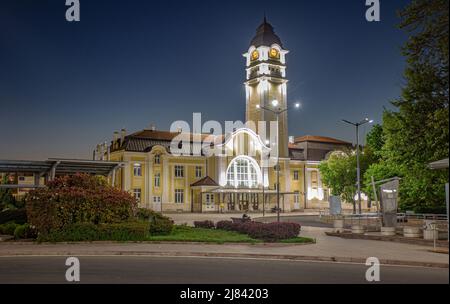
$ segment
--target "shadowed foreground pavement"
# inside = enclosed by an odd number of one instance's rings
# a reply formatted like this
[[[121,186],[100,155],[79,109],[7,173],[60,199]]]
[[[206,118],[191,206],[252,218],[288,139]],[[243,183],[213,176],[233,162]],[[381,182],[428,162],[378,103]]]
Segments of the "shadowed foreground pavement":
[[[328,283],[346,284],[365,283],[365,274],[367,269],[365,265],[287,261],[213,258],[153,257],[139,257],[119,256],[117,257],[79,257],[81,268],[81,283],[149,283],[153,284],[164,283],[187,284],[207,283],[218,284],[262,284],[271,283],[275,284]],[[45,257],[0,257],[0,283],[65,283],[65,273],[67,268],[65,264],[65,257]],[[449,284],[449,269],[434,269],[430,268],[381,266],[381,283],[389,284],[394,283],[436,283]]]

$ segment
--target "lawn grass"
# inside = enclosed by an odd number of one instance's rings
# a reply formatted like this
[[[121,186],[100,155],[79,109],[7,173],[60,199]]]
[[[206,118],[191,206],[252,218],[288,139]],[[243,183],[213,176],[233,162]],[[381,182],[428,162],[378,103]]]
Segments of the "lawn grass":
[[[185,226],[175,226],[171,234],[170,235],[152,236],[148,237],[146,241],[157,242],[190,242],[213,243],[221,244],[228,243],[252,243],[250,244],[262,243],[263,241],[254,239],[245,234],[229,231],[213,229],[208,229],[196,228]],[[290,244],[308,244],[315,243],[314,239],[303,237],[298,237],[280,241],[277,243]]]
[[[295,237],[297,238],[288,239],[279,241],[279,243],[290,244],[311,244],[316,243],[315,239],[304,237]]]
[[[196,228],[185,226],[175,226],[171,234],[169,235],[149,236],[146,241],[163,242],[171,241],[176,242],[192,242],[215,243],[221,244],[226,243],[261,243],[261,241],[254,239],[250,238],[248,235],[242,234],[236,232],[212,229],[208,229]]]

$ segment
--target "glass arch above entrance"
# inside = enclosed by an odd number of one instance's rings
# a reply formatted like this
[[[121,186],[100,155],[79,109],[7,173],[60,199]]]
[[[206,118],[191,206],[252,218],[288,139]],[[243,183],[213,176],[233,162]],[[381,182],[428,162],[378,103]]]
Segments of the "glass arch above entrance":
[[[262,185],[262,181],[261,170],[258,164],[254,159],[247,156],[239,156],[232,160],[227,170],[227,186],[231,187],[240,188],[257,188]]]

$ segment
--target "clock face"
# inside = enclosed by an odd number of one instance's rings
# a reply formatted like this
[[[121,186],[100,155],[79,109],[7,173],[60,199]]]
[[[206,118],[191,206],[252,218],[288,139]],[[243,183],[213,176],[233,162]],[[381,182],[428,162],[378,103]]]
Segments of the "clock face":
[[[251,57],[252,60],[256,60],[259,59],[259,52],[256,50],[252,52]]]
[[[270,48],[269,56],[272,58],[278,59],[279,57],[279,51],[277,49],[273,48],[271,50]]]

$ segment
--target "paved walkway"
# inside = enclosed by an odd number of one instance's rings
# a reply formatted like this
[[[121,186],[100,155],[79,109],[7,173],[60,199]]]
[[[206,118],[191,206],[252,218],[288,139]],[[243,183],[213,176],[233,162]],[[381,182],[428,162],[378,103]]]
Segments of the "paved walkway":
[[[301,235],[316,238],[317,243],[309,245],[261,244],[228,244],[224,245],[212,244],[146,243],[107,243],[49,244],[20,243],[8,242],[0,243],[0,256],[21,255],[130,255],[193,256],[204,256],[280,258],[290,259],[334,261],[363,263],[368,257],[376,257],[385,264],[435,266],[448,267],[449,261],[448,255],[430,252],[428,247],[388,242],[361,240],[349,240],[326,236],[323,228],[304,228]]]

